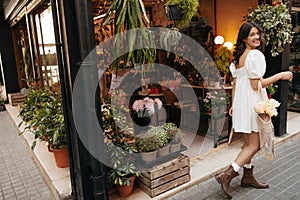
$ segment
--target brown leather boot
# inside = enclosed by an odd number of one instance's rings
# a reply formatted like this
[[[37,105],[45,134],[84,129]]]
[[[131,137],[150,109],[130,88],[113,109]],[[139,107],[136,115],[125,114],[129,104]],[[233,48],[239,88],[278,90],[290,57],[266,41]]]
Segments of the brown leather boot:
[[[231,165],[229,168],[219,174],[218,173],[215,177],[219,184],[220,182],[222,189],[226,195],[228,199],[231,199],[232,197],[229,191],[229,188],[231,180],[235,177],[239,175],[237,171],[236,173]]]
[[[241,186],[244,187],[254,187],[260,189],[264,189],[269,187],[269,185],[265,183],[261,183],[257,181],[253,175],[253,172],[254,166],[252,166],[251,169],[250,169],[243,167],[244,174],[243,175],[241,182]]]

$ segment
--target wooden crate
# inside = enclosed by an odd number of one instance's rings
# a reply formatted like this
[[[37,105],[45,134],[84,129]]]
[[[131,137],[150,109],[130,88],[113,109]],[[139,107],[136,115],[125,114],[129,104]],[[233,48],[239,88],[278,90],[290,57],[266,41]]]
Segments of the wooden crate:
[[[190,181],[190,165],[189,167],[190,162],[188,157],[181,154],[180,156],[172,160],[162,164],[153,167],[146,172],[142,173],[138,180],[138,186],[145,192],[150,196],[153,197],[158,195],[185,183]]]
[[[23,94],[19,93],[10,93],[12,94],[8,94],[9,105],[10,104],[13,106],[17,106],[21,104],[23,104],[24,100],[25,100],[25,96]]]

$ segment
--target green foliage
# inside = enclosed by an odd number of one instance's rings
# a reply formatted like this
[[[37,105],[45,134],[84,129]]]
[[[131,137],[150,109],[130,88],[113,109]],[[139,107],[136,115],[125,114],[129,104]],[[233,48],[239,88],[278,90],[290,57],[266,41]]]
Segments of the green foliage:
[[[114,43],[114,49],[116,53],[120,53],[120,49],[127,48],[128,52],[127,54],[118,58],[111,66],[115,67],[117,71],[119,66],[120,61],[124,61],[123,67],[126,67],[127,63],[131,62],[135,69],[144,71],[145,66],[143,64],[147,63],[150,64],[155,62],[156,56],[156,48],[146,48],[148,47],[155,47],[154,36],[150,30],[146,28],[146,24],[149,24],[149,20],[146,14],[146,11],[142,0],[113,0],[109,9],[106,14],[103,25],[106,25],[111,19],[115,11],[115,15],[116,29],[115,34],[121,33],[122,31],[140,28],[141,32],[139,36],[142,37],[137,41],[136,31],[129,32],[128,40],[124,40],[124,38],[120,38],[121,36],[116,35]],[[144,48],[133,51],[134,46],[137,42],[141,42],[141,46],[146,47]]]
[[[272,6],[267,4],[259,5],[255,8],[249,8],[249,13],[243,18],[250,22],[254,22],[258,24],[262,27],[264,33],[264,37],[266,41],[266,45],[271,45],[271,55],[274,57],[280,53],[284,51],[283,46],[288,43],[292,43],[293,34],[292,30],[291,17],[287,5],[282,3],[281,5]]]
[[[270,85],[266,88],[267,94],[273,95],[277,90],[278,89],[278,85],[274,85],[272,84]]]
[[[67,140],[65,131],[64,122],[63,111],[61,101],[61,95],[55,87],[41,89],[32,87],[28,89],[28,95],[25,100],[23,105],[20,108],[19,116],[24,120],[19,124],[19,128],[24,122],[25,124],[24,130],[30,130],[35,136],[35,140],[32,144],[31,148],[34,149],[37,140],[43,140],[47,141],[49,145],[53,145],[53,148],[65,148],[67,145]]]
[[[162,128],[165,129],[167,136],[168,134],[168,139],[171,144],[174,144],[181,143],[183,139],[184,135],[182,131],[178,128],[177,127],[174,123],[167,123],[163,124]]]
[[[169,144],[170,143],[179,143],[183,140],[183,135],[182,131],[178,128],[176,126],[174,123],[164,123],[163,125],[159,126],[152,126],[148,131],[141,134],[136,137],[136,142],[137,150],[140,152],[149,152],[157,150]]]
[[[160,148],[159,141],[157,137],[149,132],[144,132],[136,137],[136,145],[138,152],[151,152],[156,150]]]
[[[109,179],[113,184],[118,185],[130,185],[130,181],[132,176],[140,176],[140,172],[138,168],[135,166],[134,162],[127,157],[124,151],[121,147],[117,147],[111,143],[107,145],[108,150],[110,153],[110,160],[113,168],[109,170]]]
[[[225,47],[220,47],[222,48],[217,49],[215,53],[215,63],[220,72],[224,72],[222,73],[227,74],[230,72],[229,69],[229,65],[230,65],[233,54],[232,53],[229,49]]]
[[[115,90],[103,99],[101,109],[101,114],[102,118],[101,124],[104,131],[106,148],[112,168],[109,171],[109,179],[113,184],[118,185],[129,185],[131,180],[130,178],[135,175],[135,176],[139,176],[140,172],[134,163],[131,157],[126,155],[126,152],[128,152],[130,156],[133,152],[137,152],[135,145],[135,139],[133,135],[133,130],[128,125],[127,114],[129,113],[129,109],[125,107],[126,94],[121,90]]]
[[[183,15],[181,20],[179,20],[177,24],[179,26],[177,27],[183,28],[189,26],[191,20],[193,16],[195,16],[197,12],[198,0],[167,0],[166,4],[165,5],[175,4],[179,7],[178,8],[182,14]]]

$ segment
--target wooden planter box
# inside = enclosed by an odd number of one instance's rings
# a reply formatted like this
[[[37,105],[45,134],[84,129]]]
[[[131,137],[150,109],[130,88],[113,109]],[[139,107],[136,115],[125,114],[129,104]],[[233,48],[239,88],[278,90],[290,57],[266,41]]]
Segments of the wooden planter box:
[[[180,155],[180,156],[170,161],[156,166],[143,173],[139,178],[137,184],[145,193],[152,197],[154,197],[176,187],[190,181],[190,168],[189,164],[190,164],[188,156]]]
[[[19,93],[10,93],[12,94],[8,94],[9,105],[10,104],[13,106],[17,106],[23,104],[24,100],[25,100],[25,96],[23,94]]]

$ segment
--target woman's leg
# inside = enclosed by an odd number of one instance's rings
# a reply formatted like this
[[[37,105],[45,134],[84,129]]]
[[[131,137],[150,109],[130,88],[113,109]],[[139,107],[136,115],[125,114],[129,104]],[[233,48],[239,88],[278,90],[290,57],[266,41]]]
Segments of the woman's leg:
[[[243,176],[241,180],[241,186],[246,187],[254,187],[260,189],[264,189],[269,187],[269,185],[265,183],[262,183],[256,180],[253,174],[253,171],[254,167],[251,163],[252,159],[252,157],[244,164],[243,171]],[[243,149],[248,147],[250,143],[249,140],[249,134],[244,134],[244,142]]]
[[[244,134],[244,143],[242,148],[244,148],[248,146],[249,144],[249,136],[248,138],[249,134]],[[252,159],[248,160],[244,166],[244,167],[248,167],[248,169],[250,165],[251,167],[251,163]]]
[[[250,134],[245,134],[244,139],[245,137],[245,142],[243,147],[242,149],[236,158],[235,161],[236,164],[241,167],[245,165],[246,164],[250,164],[251,161],[253,157],[259,150],[259,135],[257,132],[253,132]]]
[[[229,190],[230,183],[233,178],[239,175],[238,172],[241,166],[244,166],[244,164],[248,164],[250,163],[252,158],[259,149],[259,137],[258,133],[252,132],[253,133],[249,134],[244,133],[245,141],[242,149],[235,160],[229,168],[219,174],[218,173],[215,177],[220,184],[224,192],[227,196],[228,198],[232,198],[231,194]]]

